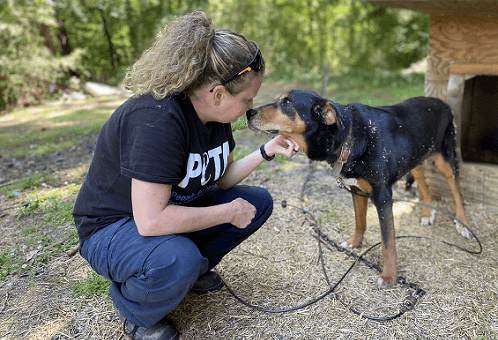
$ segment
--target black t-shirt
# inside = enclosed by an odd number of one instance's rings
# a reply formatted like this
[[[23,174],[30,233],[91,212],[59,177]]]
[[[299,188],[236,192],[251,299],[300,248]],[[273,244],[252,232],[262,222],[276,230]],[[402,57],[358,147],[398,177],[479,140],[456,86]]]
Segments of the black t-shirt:
[[[182,95],[156,100],[152,96],[132,97],[120,106],[104,125],[99,134],[92,162],[76,201],[73,213],[79,237],[83,240],[89,237],[97,230],[128,216],[132,216],[131,191],[131,178],[148,182],[173,185],[169,203],[177,205],[187,203],[200,196],[216,184],[225,171],[229,154],[235,146],[230,124],[214,123],[202,124],[188,97]]]

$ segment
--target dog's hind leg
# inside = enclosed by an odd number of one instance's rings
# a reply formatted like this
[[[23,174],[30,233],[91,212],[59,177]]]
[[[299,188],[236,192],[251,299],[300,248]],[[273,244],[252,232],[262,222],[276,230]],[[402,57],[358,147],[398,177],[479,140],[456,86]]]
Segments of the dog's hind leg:
[[[395,232],[393,212],[393,208],[392,193],[390,189],[373,197],[373,201],[377,209],[381,231],[383,260],[384,260],[382,273],[378,279],[377,284],[379,289],[394,287],[397,282],[397,254],[395,244]]]
[[[424,173],[424,168],[423,164],[421,164],[410,171],[418,185],[419,189],[419,197],[421,201],[425,204],[430,205],[432,200],[431,193],[426,183]],[[423,205],[422,212],[422,217],[420,223],[425,226],[434,224],[435,216],[435,210],[433,210],[429,207]]]
[[[457,171],[455,171],[447,160],[440,153],[432,155],[432,158],[435,162],[435,164],[438,169],[444,176],[453,196],[453,202],[454,202],[456,218],[462,222],[462,223],[467,224],[466,217],[463,205],[463,199],[460,193],[458,185]],[[467,239],[472,238],[471,234],[468,229],[459,223],[455,219],[455,227],[460,235]]]
[[[355,230],[353,236],[342,244],[340,245],[345,248],[358,247],[360,246],[363,240],[366,229],[367,223],[367,216],[368,198],[366,197],[360,196],[353,194],[353,198],[355,217]]]

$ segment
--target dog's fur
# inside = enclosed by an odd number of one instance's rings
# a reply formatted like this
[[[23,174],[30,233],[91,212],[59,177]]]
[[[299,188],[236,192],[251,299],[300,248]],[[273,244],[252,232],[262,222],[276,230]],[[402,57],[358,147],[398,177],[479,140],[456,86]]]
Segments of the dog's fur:
[[[406,173],[411,172],[420,189],[422,202],[430,205],[431,195],[425,181],[422,162],[430,155],[445,178],[453,194],[457,219],[466,224],[463,201],[458,188],[458,165],[455,148],[455,136],[452,112],[448,105],[436,98],[420,97],[409,99],[394,106],[371,107],[357,103],[342,105],[323,98],[313,92],[292,90],[271,103],[247,112],[248,127],[254,130],[281,135],[295,140],[311,160],[326,161],[332,166],[339,160],[345,143],[350,146],[349,156],[340,173],[340,177],[354,183],[353,192],[370,196],[377,210],[380,224],[384,265],[378,284],[379,288],[393,286],[397,282],[395,236],[392,206],[392,185]],[[355,233],[344,245],[357,248],[362,242],[366,228],[366,214],[368,198],[364,196],[353,195],[356,225]],[[430,208],[424,207],[421,223],[427,225],[433,223],[434,217]],[[465,238],[470,238],[468,230],[456,222],[457,229]]]

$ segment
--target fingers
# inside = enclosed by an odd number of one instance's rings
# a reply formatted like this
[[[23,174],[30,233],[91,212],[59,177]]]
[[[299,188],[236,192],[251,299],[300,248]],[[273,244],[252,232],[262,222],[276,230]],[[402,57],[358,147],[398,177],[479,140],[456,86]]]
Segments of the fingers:
[[[288,143],[289,147],[292,147],[292,152],[293,150],[294,154],[300,151],[300,147],[293,139],[289,138],[285,140]]]
[[[250,203],[240,197],[231,202],[232,208],[233,216],[231,224],[238,228],[243,229],[247,227],[251,222],[254,218],[257,212],[255,207]]]
[[[287,157],[291,157],[298,153],[301,149],[297,142],[290,138],[286,138],[280,135],[271,140],[267,145],[267,150],[272,150],[274,154],[282,155]]]
[[[285,139],[285,141],[287,144],[287,146],[285,150],[286,156],[290,157],[294,156],[298,151],[299,153],[299,145],[292,140],[290,139]]]

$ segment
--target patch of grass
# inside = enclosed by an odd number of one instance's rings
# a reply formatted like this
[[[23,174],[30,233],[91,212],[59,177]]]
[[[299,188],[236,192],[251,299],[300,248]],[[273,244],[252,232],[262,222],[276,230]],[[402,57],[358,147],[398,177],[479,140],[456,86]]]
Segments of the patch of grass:
[[[25,239],[24,242],[25,245],[32,245],[36,243],[40,243],[42,245],[48,245],[48,241],[49,243],[51,241],[51,237],[46,235],[35,235],[37,234],[30,236]]]
[[[253,150],[246,146],[241,146],[237,145],[233,151],[233,154],[234,160],[238,160],[243,158],[251,153],[252,153]]]
[[[332,201],[331,199],[330,204],[325,205],[321,210],[321,213],[318,219],[318,224],[321,225],[327,225],[337,221],[337,217],[338,218],[335,205],[333,205],[333,199]]]
[[[282,171],[290,170],[294,168],[295,166],[296,168],[297,163],[293,162],[289,162],[285,163],[282,167]],[[286,159],[285,156],[284,159]]]
[[[38,197],[39,200],[52,202],[52,200],[62,199],[67,197],[78,193],[82,185],[77,185],[70,183],[65,186],[46,190],[40,192],[36,191],[28,195],[31,197]]]
[[[50,207],[45,213],[42,218],[44,222],[51,226],[56,226],[63,225],[69,222],[73,221],[72,213],[74,206],[74,201],[69,201],[50,199],[49,201]]]
[[[30,227],[22,230],[21,233],[26,235],[22,242],[26,246],[41,246],[40,250],[28,263],[26,260],[24,255],[19,253],[19,247],[7,250],[0,253],[0,279],[3,279],[11,274],[20,274],[32,272],[33,273],[39,270],[40,265],[44,266],[47,261],[50,257],[55,256],[77,245],[79,241],[76,229],[74,229],[63,237],[62,240],[54,241],[52,236],[36,233],[36,228]]]
[[[72,211],[74,207],[74,199],[66,199],[78,193],[81,185],[69,184],[64,187],[42,192],[35,191],[29,195],[27,200],[22,204],[17,213],[18,220],[23,217],[38,213],[43,213],[42,219],[47,225],[56,226],[65,224],[73,221]]]
[[[74,229],[64,237],[62,241],[54,244],[55,248],[60,250],[61,251],[66,251],[75,246],[79,243],[79,239],[76,228]]]
[[[289,161],[290,160],[286,157],[281,155],[276,155],[274,159],[274,161],[281,163],[285,163]]]
[[[99,275],[92,270],[88,276],[87,280],[81,281],[77,280],[74,285],[73,292],[76,297],[83,296],[89,298],[96,296],[108,295],[108,291],[110,286],[110,281]]]
[[[51,198],[44,200],[38,198],[30,199],[23,204],[18,211],[18,220],[23,217],[38,213],[43,213],[42,219],[47,225],[54,226],[63,225],[73,220],[72,211],[74,207],[74,201],[66,201],[62,199],[57,199]]]
[[[20,234],[24,235],[21,243],[26,246],[32,248],[40,245],[40,248],[34,257],[27,262],[22,251],[20,253],[18,248],[0,253],[0,280],[10,274],[36,272],[41,266],[45,266],[49,258],[69,249],[77,245],[79,241],[75,228],[61,239],[54,240],[50,234],[43,234],[35,227],[29,227],[21,230]],[[20,219],[26,216],[37,214],[41,214],[41,218],[44,224],[55,227],[68,224],[73,222],[72,212],[74,205],[74,200],[75,194],[80,190],[80,185],[70,184],[63,187],[48,189],[41,191],[35,190],[25,195],[27,198],[20,206],[17,212],[18,223],[21,223]],[[13,184],[17,188],[26,190],[27,189],[37,188],[47,178],[43,177],[42,179],[36,177],[23,181],[19,181]]]
[[[231,125],[233,131],[245,129],[246,128],[246,124],[247,120],[246,115],[241,115],[243,116],[239,117],[237,121]]]
[[[18,272],[21,268],[21,267],[25,262],[23,258],[19,258],[9,251],[11,250],[6,250],[0,253],[0,279],[3,279],[9,275]]]
[[[255,151],[255,149],[252,149],[247,146],[241,146],[237,145],[233,152],[234,160],[238,160],[241,159]],[[261,163],[256,169],[261,170],[267,167],[267,166],[266,162]],[[276,159],[280,157],[284,158],[284,162],[287,158],[282,156],[278,156],[274,158]],[[281,161],[280,158],[279,161]]]
[[[79,137],[99,132],[104,123],[113,112],[113,108],[97,107],[95,109],[89,110],[72,110],[59,112],[54,108],[48,108],[37,111],[30,109],[19,110],[9,114],[9,118],[20,123],[1,128],[0,139],[0,145],[4,146],[5,150],[5,155],[8,159],[28,156],[43,155],[80,145]]]
[[[17,212],[17,219],[19,220],[20,218],[34,214],[40,207],[40,200],[36,198],[34,199],[30,198],[21,205]]]
[[[36,228],[32,227],[27,227],[29,228],[24,228],[21,232],[26,235],[33,234],[35,232]]]
[[[37,174],[24,178],[20,179],[0,189],[0,194],[8,194],[11,198],[12,191],[16,191],[20,192],[25,190],[34,189],[49,181],[56,181],[57,179],[50,176],[46,174],[41,173]]]
[[[84,177],[85,177],[88,171],[87,171],[85,167],[85,170],[83,170],[79,172],[75,175],[75,178]]]
[[[406,75],[400,71],[374,70],[351,69],[345,70],[333,71],[329,73],[328,80],[324,96],[325,97],[338,103],[345,104],[353,102],[359,102],[363,104],[373,106],[392,105],[411,97],[423,96],[424,92],[424,83],[425,75],[420,73],[414,73]],[[303,68],[295,67],[292,74],[283,76],[276,74],[265,78],[265,82],[281,81],[305,84],[311,90],[320,94],[322,90],[323,71],[316,68]]]

